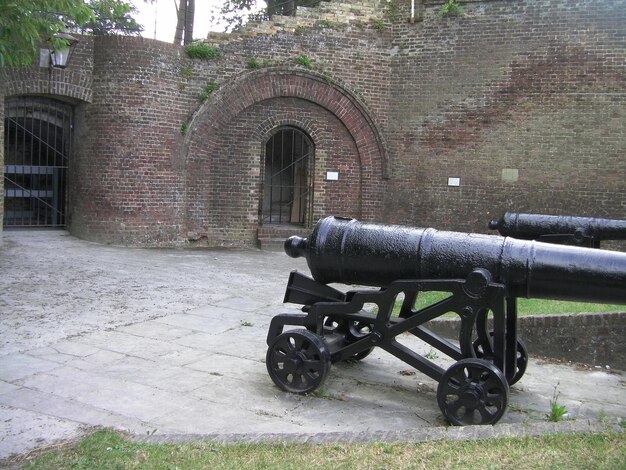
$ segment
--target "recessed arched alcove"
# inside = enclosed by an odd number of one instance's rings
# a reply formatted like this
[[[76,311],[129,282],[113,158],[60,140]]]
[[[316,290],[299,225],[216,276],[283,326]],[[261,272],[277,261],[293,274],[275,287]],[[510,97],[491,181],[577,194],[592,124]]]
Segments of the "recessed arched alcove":
[[[314,72],[293,68],[276,67],[247,73],[226,85],[196,112],[190,124],[185,146],[187,218],[191,232],[206,232],[209,240],[226,242],[231,232],[248,231],[252,240],[259,226],[269,222],[264,215],[264,203],[267,199],[267,142],[282,128],[296,129],[307,136],[308,145],[315,148],[315,158],[309,164],[307,176],[312,193],[307,198],[308,210],[297,217],[301,225],[307,226],[328,212],[368,219],[378,219],[387,170],[387,156],[384,141],[378,127],[363,103],[344,87]]]

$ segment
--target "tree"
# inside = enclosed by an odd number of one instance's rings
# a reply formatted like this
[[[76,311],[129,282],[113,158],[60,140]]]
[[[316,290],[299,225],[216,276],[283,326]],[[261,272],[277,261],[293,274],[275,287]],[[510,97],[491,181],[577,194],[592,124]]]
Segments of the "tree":
[[[66,41],[53,37],[57,33],[66,31],[69,24],[83,25],[93,19],[94,15],[92,9],[81,0],[0,0],[0,66],[18,66],[31,64],[35,57],[42,42],[48,41],[53,48],[59,49],[67,45]]]
[[[144,29],[131,16],[137,12],[136,7],[122,0],[0,0],[0,66],[15,66],[31,64],[37,53],[38,47],[46,42],[54,49],[60,49],[67,45],[67,41],[55,37],[56,33],[69,31],[97,35],[121,34],[128,35],[138,34]]]
[[[174,39],[174,43],[179,45],[183,43],[186,45],[193,42],[193,28],[195,12],[195,0],[180,0],[177,9],[177,25]]]
[[[72,24],[72,29],[81,31],[83,33],[97,35],[110,35],[114,34],[129,35],[138,35],[143,29],[142,25],[138,24],[132,16],[137,13],[137,9],[133,5],[122,0],[88,0],[88,5],[92,10],[94,15],[92,19],[82,26],[76,24]]]

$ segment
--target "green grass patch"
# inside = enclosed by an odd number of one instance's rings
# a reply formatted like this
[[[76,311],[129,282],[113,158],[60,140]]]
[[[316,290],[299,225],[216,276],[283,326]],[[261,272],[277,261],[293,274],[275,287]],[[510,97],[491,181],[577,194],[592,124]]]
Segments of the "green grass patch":
[[[208,45],[208,44],[200,42],[194,42],[184,47],[185,51],[190,58],[203,60],[207,60],[214,59],[220,56],[220,52],[214,47]]]
[[[430,469],[434,468],[461,469],[469,468],[530,470],[541,469],[623,469],[626,461],[626,433],[582,434],[556,434],[537,437],[509,438],[478,441],[447,441],[394,444],[379,443],[306,445],[298,444],[247,444],[221,445],[201,442],[180,445],[162,444],[144,444],[131,442],[114,432],[98,431],[74,445],[55,450],[40,456],[25,465],[25,469],[104,469],[262,469],[298,470],[307,469]]]
[[[626,311],[626,305],[610,304],[601,304],[581,302],[560,301],[537,299],[524,299],[518,299],[518,315],[525,315],[548,314],[569,314],[594,313]],[[420,293],[416,302],[416,308],[420,309],[432,304],[449,296],[450,294],[446,292],[429,291]],[[401,304],[397,303],[394,309],[394,313],[399,312]]]

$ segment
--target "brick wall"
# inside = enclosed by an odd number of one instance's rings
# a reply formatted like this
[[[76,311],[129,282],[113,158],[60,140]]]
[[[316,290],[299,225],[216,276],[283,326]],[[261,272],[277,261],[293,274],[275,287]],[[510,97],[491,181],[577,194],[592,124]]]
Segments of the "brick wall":
[[[395,24],[393,42],[399,53],[394,57],[389,136],[392,174],[385,209],[389,221],[459,230],[485,231],[488,220],[507,210],[516,211],[626,218],[626,186],[622,175],[626,174],[626,96],[624,92],[626,81],[625,1],[508,1],[463,2],[464,17],[442,18],[438,13],[443,2],[427,1],[422,10],[423,22]],[[447,186],[449,176],[461,179],[458,187]]]
[[[603,367],[608,366],[612,369],[626,370],[626,346],[623,340],[626,330],[626,312],[613,312],[611,313],[600,313],[522,316],[518,318],[518,333],[526,345],[531,356],[541,356]],[[436,333],[444,337],[458,340],[461,322],[457,319],[437,319],[429,322],[428,327]]]
[[[357,98],[330,79],[312,71],[292,66],[283,66],[247,73],[234,83],[225,86],[200,109],[190,124],[190,136],[187,146],[187,172],[188,224],[194,233],[206,234],[209,244],[231,244],[241,239],[249,241],[255,236],[259,224],[258,213],[262,193],[264,146],[274,132],[282,126],[294,126],[304,131],[310,136],[315,148],[313,213],[308,222],[313,222],[325,214],[338,213],[368,219],[379,219],[384,189],[384,175],[386,164],[379,130]],[[339,181],[325,181],[326,171],[339,171]]]
[[[102,242],[146,246],[178,243],[180,236],[181,214],[184,197],[183,179],[179,165],[181,137],[178,131],[191,106],[191,100],[182,94],[179,87],[180,49],[168,44],[138,38],[98,37],[95,41],[93,95],[90,103],[82,103],[76,107],[74,156],[70,166],[70,231],[77,236]]]
[[[315,149],[315,189],[313,218],[334,213],[371,220],[483,232],[488,221],[506,210],[626,218],[626,163],[625,48],[626,0],[491,0],[463,2],[465,16],[443,19],[438,13],[443,1],[418,1],[418,22],[407,22],[409,2],[394,2],[378,9],[380,16],[369,19],[373,7],[354,5],[341,15],[324,14],[324,20],[279,18],[231,36],[210,35],[209,41],[221,54],[211,61],[190,60],[179,46],[138,38],[85,38],[70,68],[48,75],[48,69],[0,70],[0,95],[39,94],[70,99],[76,104],[74,155],[70,167],[70,229],[73,234],[93,241],[140,246],[183,245],[193,240],[210,245],[253,245],[259,221],[264,143],[280,125],[295,125],[311,136]],[[198,97],[209,82],[220,86],[205,102]],[[325,171],[340,171],[339,182],[324,181]],[[294,64],[298,56],[309,58],[310,69]],[[460,178],[460,186],[447,186],[448,177]],[[251,59],[262,68],[250,69]]]

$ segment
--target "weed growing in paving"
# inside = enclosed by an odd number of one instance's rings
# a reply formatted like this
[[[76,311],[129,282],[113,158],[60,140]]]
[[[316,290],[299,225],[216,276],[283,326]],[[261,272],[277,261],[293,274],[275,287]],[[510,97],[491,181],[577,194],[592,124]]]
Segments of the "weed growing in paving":
[[[547,416],[549,421],[553,422],[557,422],[561,421],[566,417],[567,413],[567,408],[563,405],[558,405],[558,396],[559,394],[557,390],[558,386],[558,382],[554,389],[553,397],[550,403],[550,411]]]

